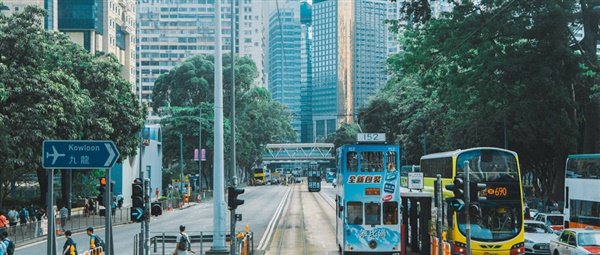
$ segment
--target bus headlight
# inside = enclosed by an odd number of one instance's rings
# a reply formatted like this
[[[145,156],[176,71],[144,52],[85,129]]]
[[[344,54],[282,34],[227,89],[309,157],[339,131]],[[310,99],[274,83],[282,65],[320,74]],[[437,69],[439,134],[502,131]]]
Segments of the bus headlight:
[[[378,245],[376,241],[375,240],[371,240],[369,243],[369,247],[372,249],[376,249]]]
[[[524,244],[525,243],[518,243],[512,246],[510,251],[510,255],[521,255],[525,253]]]
[[[453,254],[466,254],[466,244],[458,242],[454,242],[452,246],[453,250],[452,251]]]

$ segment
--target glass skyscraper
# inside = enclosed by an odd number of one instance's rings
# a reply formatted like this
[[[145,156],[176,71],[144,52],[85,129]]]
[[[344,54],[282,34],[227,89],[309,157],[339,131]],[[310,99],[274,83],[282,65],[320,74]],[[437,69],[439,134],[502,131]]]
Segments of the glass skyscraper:
[[[306,40],[301,36],[307,36],[307,29],[302,25],[300,9],[301,2],[298,0],[289,0],[282,6],[278,6],[269,16],[269,42],[268,88],[271,93],[274,100],[282,103],[287,106],[291,114],[291,125],[298,133],[298,141],[302,141],[302,135],[303,133],[301,123],[302,114],[301,107],[302,89],[307,87],[306,74],[306,65],[307,57],[302,55],[303,51],[306,53]],[[303,84],[303,74],[305,75]]]
[[[313,101],[312,108],[316,142],[324,141],[327,135],[334,132],[343,123],[353,123],[359,107],[364,106],[369,98],[375,95],[385,84],[387,80],[386,65],[387,56],[397,53],[399,49],[395,35],[389,31],[389,25],[383,22],[388,19],[396,21],[399,17],[400,3],[383,0],[358,0],[354,1],[338,0],[314,0],[313,5],[313,27],[314,31],[313,44]]]

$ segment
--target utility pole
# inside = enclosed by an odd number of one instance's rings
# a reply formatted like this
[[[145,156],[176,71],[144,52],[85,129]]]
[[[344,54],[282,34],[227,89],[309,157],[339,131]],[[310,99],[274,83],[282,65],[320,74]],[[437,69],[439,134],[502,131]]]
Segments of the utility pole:
[[[236,179],[236,155],[235,122],[235,44],[235,30],[236,26],[235,21],[235,8],[236,2],[235,0],[231,0],[231,89],[231,112],[230,116],[231,128],[231,152],[230,171],[229,175],[230,179],[230,186],[233,187],[237,186]],[[235,212],[235,208],[230,211],[230,254],[235,255],[236,248],[235,229],[236,221]]]
[[[470,206],[470,190],[469,165],[469,161],[464,161],[464,168],[465,182],[464,189],[465,193],[464,198],[465,196],[465,205],[467,205],[466,230],[466,249],[467,255],[471,255],[471,230],[470,217],[471,217],[469,208]]]
[[[215,1],[215,46],[214,93],[214,157],[213,174],[214,178],[213,219],[213,245],[207,254],[228,254],[226,245],[225,247],[226,224],[225,219],[226,217],[224,195],[224,169],[223,115],[223,86],[222,63],[222,58],[221,1]]]

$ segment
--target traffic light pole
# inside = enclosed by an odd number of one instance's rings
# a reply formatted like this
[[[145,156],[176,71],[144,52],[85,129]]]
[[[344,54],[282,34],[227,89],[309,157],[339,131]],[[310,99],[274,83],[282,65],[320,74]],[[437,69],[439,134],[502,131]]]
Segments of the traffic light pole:
[[[470,184],[469,171],[470,173],[469,165],[469,161],[464,161],[464,168],[465,182],[464,189],[465,205],[469,206],[470,204]],[[468,206],[466,212],[466,249],[467,255],[471,255],[471,234],[470,217],[471,217],[469,208]]]
[[[437,201],[435,201],[437,205],[437,221],[438,249],[438,254],[444,254],[443,251],[443,218],[443,213],[442,206],[443,208],[442,198],[443,194],[442,189],[442,185],[441,174],[437,174],[436,187],[437,185]]]
[[[140,253],[138,253],[139,255],[146,254],[145,251],[145,221],[142,221],[140,225],[141,226],[139,242],[139,249]],[[139,178],[142,182],[143,184],[144,175],[143,171],[140,171]],[[132,209],[133,211],[133,206]],[[141,166],[140,167],[141,169]]]
[[[106,242],[105,243],[106,246],[105,255],[112,255],[112,240],[111,231],[112,221],[111,223],[112,217],[112,194],[111,192],[112,188],[111,173],[110,169],[106,169],[105,174],[106,186],[106,190],[104,196],[105,218],[105,238]]]
[[[230,210],[230,238],[231,238],[230,242],[231,246],[230,249],[230,253],[231,255],[235,255],[236,253],[236,240],[235,236],[236,216],[236,211],[237,210],[234,209]]]
[[[144,246],[144,255],[149,255],[149,244],[150,242],[149,237],[150,233],[149,229],[150,219],[149,211],[150,205],[149,203],[151,190],[150,189],[150,180],[149,178],[145,178],[143,182],[144,183],[145,205],[144,217],[145,217],[143,224],[145,224]]]

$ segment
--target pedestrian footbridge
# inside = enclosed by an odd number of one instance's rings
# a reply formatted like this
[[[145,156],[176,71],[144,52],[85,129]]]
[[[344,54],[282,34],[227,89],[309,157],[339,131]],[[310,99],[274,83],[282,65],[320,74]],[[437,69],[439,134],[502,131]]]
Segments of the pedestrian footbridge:
[[[268,144],[266,147],[267,152],[263,154],[263,162],[267,164],[272,163],[301,162],[314,162],[333,161],[335,158],[335,153],[334,144],[330,143],[293,143],[291,144]]]

